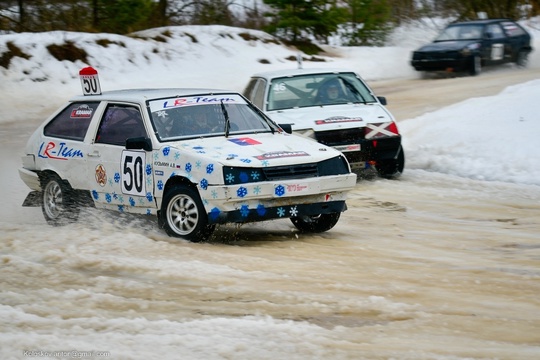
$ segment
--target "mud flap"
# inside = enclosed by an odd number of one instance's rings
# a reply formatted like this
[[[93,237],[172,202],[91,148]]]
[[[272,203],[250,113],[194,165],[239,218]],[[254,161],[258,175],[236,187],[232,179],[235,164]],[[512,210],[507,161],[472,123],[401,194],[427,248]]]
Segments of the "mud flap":
[[[31,191],[27,196],[24,201],[22,205],[24,207],[37,207],[41,206],[42,202],[42,193],[39,191]]]

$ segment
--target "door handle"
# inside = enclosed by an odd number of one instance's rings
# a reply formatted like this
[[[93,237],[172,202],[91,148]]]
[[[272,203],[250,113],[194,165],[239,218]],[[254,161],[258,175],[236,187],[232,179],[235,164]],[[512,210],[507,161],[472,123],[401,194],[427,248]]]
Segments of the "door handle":
[[[100,153],[97,151],[93,151],[95,152],[89,153],[86,155],[89,157],[100,157]]]

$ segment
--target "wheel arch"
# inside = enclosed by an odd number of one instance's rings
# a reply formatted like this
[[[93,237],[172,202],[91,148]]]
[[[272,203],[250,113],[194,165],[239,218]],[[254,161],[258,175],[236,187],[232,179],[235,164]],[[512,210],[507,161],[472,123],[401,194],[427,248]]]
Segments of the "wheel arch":
[[[191,181],[187,177],[179,175],[174,175],[176,176],[172,176],[166,181],[162,191],[159,197],[156,197],[158,209],[158,213],[160,213],[164,196],[170,188],[176,185],[180,185],[182,184],[191,187],[198,192],[196,184]]]
[[[56,177],[62,181],[62,183],[68,187],[68,189],[73,190],[73,188],[68,180],[61,177],[58,173],[53,170],[49,169],[45,169],[47,170],[42,170],[37,172],[38,177],[40,182],[41,189],[43,190],[46,182],[47,180],[48,179],[52,177]]]

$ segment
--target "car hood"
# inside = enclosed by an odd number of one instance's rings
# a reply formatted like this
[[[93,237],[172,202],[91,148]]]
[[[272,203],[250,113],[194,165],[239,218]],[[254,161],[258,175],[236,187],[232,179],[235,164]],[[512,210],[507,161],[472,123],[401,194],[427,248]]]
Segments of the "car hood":
[[[201,138],[167,143],[161,147],[160,152],[166,156],[186,156],[191,155],[195,158],[207,158],[213,162],[218,162],[225,166],[259,167],[264,166],[279,166],[303,163],[310,163],[317,162],[342,155],[339,151],[300,136],[283,133],[265,133],[223,137],[225,136]],[[180,150],[178,155],[174,155],[176,150]]]
[[[299,108],[267,112],[267,115],[278,124],[291,124],[294,131],[312,129],[315,131],[335,130],[340,128],[345,129],[363,127],[368,123],[381,123],[394,121],[392,115],[381,105],[376,102],[371,104],[353,104],[333,105],[310,107]]]
[[[427,45],[423,46],[415,51],[420,52],[434,52],[449,51],[453,51],[460,50],[471,44],[474,44],[480,42],[477,40],[456,40],[454,41],[444,41],[431,43]]]

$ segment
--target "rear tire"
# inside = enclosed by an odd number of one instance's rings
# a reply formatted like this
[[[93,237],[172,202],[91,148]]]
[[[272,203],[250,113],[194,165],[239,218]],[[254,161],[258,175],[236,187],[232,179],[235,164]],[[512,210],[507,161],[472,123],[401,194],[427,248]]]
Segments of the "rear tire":
[[[528,58],[529,52],[524,50],[520,50],[516,58],[516,65],[521,68],[523,68],[527,67],[528,63]]]
[[[72,189],[66,184],[56,175],[48,175],[42,182],[43,193],[42,194],[42,210],[44,217],[48,224],[55,226],[60,226],[75,222],[77,220],[80,211],[72,197],[73,193]]]
[[[321,215],[308,216],[292,217],[290,219],[294,226],[302,232],[309,233],[319,233],[327,231],[334,227],[337,223],[340,217],[341,213],[337,212],[338,213],[320,214]]]
[[[193,242],[201,242],[207,240],[215,229],[215,225],[208,225],[208,218],[198,192],[191,187],[183,184],[173,186],[167,190],[164,196],[162,206],[160,213],[160,222],[168,235],[181,238]]]

